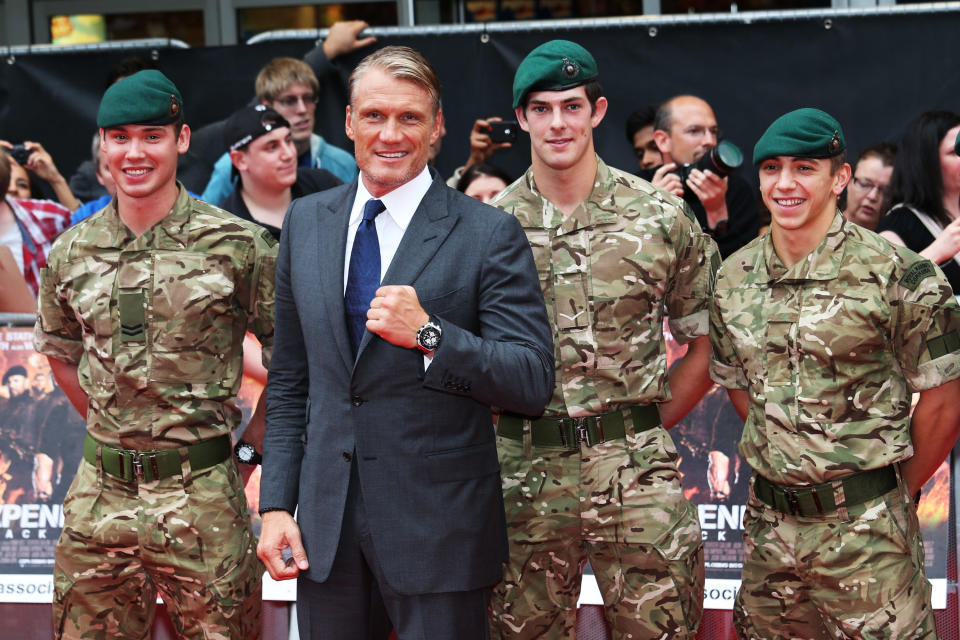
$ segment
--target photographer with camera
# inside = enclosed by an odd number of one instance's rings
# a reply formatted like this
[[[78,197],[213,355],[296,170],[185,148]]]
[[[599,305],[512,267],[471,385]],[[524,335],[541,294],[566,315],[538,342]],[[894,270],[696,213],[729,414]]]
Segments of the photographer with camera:
[[[695,96],[681,95],[668,100],[659,107],[654,123],[654,138],[663,158],[663,165],[654,170],[639,171],[638,175],[658,187],[683,198],[690,206],[702,228],[710,234],[718,244],[721,256],[725,258],[757,236],[760,222],[758,208],[751,189],[746,180],[731,172],[743,158],[734,145],[718,146],[718,126],[713,110],[707,102]],[[702,158],[706,168],[684,165],[699,165]],[[718,175],[727,169],[729,176]]]
[[[518,127],[516,122],[506,121],[499,117],[489,117],[485,119],[477,119],[472,127],[469,138],[470,152],[466,163],[455,170],[453,175],[447,181],[447,185],[456,188],[466,170],[475,165],[486,163],[493,153],[499,149],[511,147],[512,142],[516,140]]]
[[[17,267],[35,297],[39,288],[40,269],[46,266],[46,259],[55,238],[69,225],[70,211],[60,204],[49,200],[21,199],[8,195],[0,194],[0,246],[9,247]],[[15,163],[5,150],[14,146],[5,144],[0,141],[0,185],[10,184],[11,168]]]
[[[73,194],[66,180],[58,170],[51,156],[40,143],[28,141],[15,145],[7,140],[0,140],[0,144],[6,151],[12,161],[11,172],[21,169],[25,175],[27,170],[31,171],[39,178],[47,182],[60,203],[71,211],[76,210],[80,203]],[[26,196],[22,193],[15,196],[24,199],[43,197],[33,194]]]

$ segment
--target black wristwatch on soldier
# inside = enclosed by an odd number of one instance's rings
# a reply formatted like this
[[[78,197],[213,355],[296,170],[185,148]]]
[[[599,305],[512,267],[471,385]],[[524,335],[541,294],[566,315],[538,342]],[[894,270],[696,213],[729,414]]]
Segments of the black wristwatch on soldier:
[[[262,458],[253,445],[241,439],[236,444],[234,448],[234,455],[235,459],[238,463],[256,466],[261,464]]]

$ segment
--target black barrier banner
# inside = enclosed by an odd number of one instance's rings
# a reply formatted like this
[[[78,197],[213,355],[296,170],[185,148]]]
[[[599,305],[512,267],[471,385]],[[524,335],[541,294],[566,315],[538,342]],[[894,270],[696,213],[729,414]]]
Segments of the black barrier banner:
[[[636,167],[632,146],[623,135],[626,118],[632,110],[683,93],[699,95],[712,105],[725,138],[739,146],[747,158],[761,133],[778,116],[797,107],[818,107],[834,115],[843,125],[851,155],[881,140],[896,141],[907,121],[924,110],[937,108],[960,109],[960,75],[955,72],[956,13],[901,13],[892,14],[804,18],[736,23],[698,23],[575,28],[568,25],[524,31],[477,33],[438,33],[425,29],[423,34],[381,37],[376,46],[401,43],[421,50],[436,67],[441,83],[447,133],[436,166],[445,177],[469,157],[469,132],[475,119],[496,116],[513,119],[511,87],[515,69],[530,49],[552,38],[567,38],[579,42],[594,54],[610,109],[595,133],[597,151],[608,164],[628,171]],[[67,53],[56,55],[22,55],[6,58],[0,68],[0,138],[15,142],[30,140],[43,142],[66,177],[89,155],[91,136],[96,132],[95,117],[109,67],[132,54],[154,59],[176,83],[184,97],[184,113],[195,134],[207,125],[222,120],[253,97],[253,83],[259,68],[275,56],[302,57],[315,44],[309,40],[292,40],[245,46],[190,49]],[[321,77],[322,89],[317,111],[317,131],[333,144],[349,150],[353,148],[344,131],[345,79],[357,62],[372,49],[366,49],[338,58],[333,70]],[[196,164],[180,174],[188,188],[202,192],[211,163],[226,150],[221,134],[214,129],[209,136],[195,135],[185,162]],[[517,177],[530,163],[529,140],[523,132],[513,148],[497,151],[490,160]],[[743,177],[756,184],[756,174],[749,165],[740,170]]]

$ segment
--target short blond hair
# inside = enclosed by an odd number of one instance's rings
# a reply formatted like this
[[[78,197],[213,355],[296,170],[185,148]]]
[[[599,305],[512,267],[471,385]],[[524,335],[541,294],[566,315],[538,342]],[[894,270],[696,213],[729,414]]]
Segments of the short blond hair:
[[[404,46],[387,46],[367,56],[358,64],[349,77],[348,88],[350,102],[353,106],[355,87],[362,75],[372,68],[380,69],[393,78],[413,82],[427,91],[429,95],[434,115],[438,113],[440,106],[440,84],[435,69],[423,55],[414,49]]]
[[[255,83],[255,90],[257,99],[262,102],[272,103],[293,84],[300,83],[310,87],[316,96],[319,92],[319,84],[315,74],[310,66],[304,61],[289,57],[278,57],[273,59],[259,71]]]

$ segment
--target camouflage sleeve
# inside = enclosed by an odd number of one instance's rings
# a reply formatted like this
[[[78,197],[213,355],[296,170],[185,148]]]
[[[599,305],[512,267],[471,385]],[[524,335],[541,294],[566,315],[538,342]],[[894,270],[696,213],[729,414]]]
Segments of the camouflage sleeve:
[[[41,277],[38,294],[37,320],[34,329],[34,347],[40,353],[73,365],[79,364],[83,352],[82,335],[82,328],[62,295],[58,274],[59,263],[56,252],[51,252],[47,262],[47,266],[41,269]]]
[[[723,387],[735,389],[747,389],[748,385],[745,373],[737,355],[721,313],[719,297],[715,292],[711,300],[709,313],[710,319],[710,328],[709,332],[712,349],[712,355],[709,370],[711,379]]]
[[[278,242],[265,231],[256,237],[252,249],[253,255],[251,259],[252,267],[250,287],[250,297],[247,310],[251,330],[261,343],[263,365],[268,368],[273,348],[275,299],[274,286]]]
[[[893,347],[909,388],[913,392],[934,388],[960,376],[960,308],[949,284],[940,269],[928,260],[918,259],[908,266],[895,284],[899,301],[893,312]]]
[[[709,301],[712,294],[715,275],[720,262],[716,244],[710,236],[702,232],[692,214],[684,202],[685,214],[677,215],[669,233],[676,251],[674,267],[665,295],[670,331],[680,344],[684,344],[700,336],[707,335],[709,322]]]

